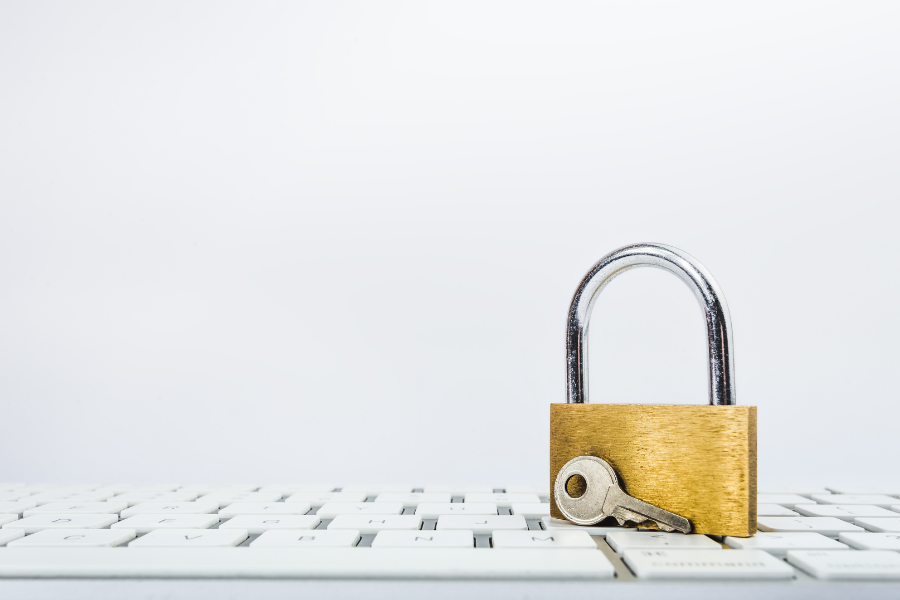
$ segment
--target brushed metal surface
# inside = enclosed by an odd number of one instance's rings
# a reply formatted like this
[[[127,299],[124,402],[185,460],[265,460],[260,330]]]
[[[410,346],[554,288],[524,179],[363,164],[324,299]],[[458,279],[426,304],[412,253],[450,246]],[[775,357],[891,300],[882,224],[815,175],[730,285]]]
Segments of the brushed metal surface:
[[[550,486],[552,490],[559,470],[571,459],[585,455],[596,456],[608,462],[619,476],[619,483],[629,495],[691,520],[695,533],[746,537],[756,533],[756,441],[757,407],[696,405],[656,405],[588,404],[550,404]],[[565,518],[551,496],[551,517]]]

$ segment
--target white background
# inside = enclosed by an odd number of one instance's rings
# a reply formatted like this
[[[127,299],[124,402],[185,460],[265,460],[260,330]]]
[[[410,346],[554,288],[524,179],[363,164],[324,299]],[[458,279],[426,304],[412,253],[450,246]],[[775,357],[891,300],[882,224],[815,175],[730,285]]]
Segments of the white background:
[[[570,297],[583,274],[604,254],[625,244],[650,240],[679,246],[705,263],[724,289],[733,319],[738,402],[759,409],[759,482],[877,482],[897,475],[898,437],[898,185],[900,181],[900,5],[894,2],[777,2],[314,3],[6,2],[0,4],[0,480],[234,482],[438,482],[545,483],[548,469],[548,404],[564,401],[564,323]],[[643,269],[618,278],[598,299],[591,330],[592,401],[706,403],[705,325],[690,290],[667,272]]]

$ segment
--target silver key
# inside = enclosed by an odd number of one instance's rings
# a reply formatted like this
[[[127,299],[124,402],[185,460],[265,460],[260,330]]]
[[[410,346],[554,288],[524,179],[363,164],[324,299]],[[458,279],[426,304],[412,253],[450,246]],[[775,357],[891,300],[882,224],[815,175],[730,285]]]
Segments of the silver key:
[[[615,471],[605,460],[591,456],[581,456],[571,460],[564,465],[557,476],[554,487],[554,495],[558,508],[568,520],[579,525],[593,525],[608,517],[615,517],[621,526],[627,521],[639,524],[652,519],[661,530],[668,532],[677,530],[688,534],[692,528],[688,520],[675,514],[630,496],[621,489]],[[566,489],[567,481],[576,474],[584,478],[587,489],[583,495],[576,498],[569,495]]]

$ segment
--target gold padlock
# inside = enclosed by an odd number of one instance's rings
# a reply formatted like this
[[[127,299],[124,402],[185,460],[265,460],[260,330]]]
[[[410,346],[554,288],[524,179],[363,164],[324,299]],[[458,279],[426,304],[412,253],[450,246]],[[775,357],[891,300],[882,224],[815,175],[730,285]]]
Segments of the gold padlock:
[[[695,533],[747,537],[756,533],[757,468],[756,459],[757,415],[756,406],[736,406],[730,316],[724,296],[714,278],[695,258],[673,247],[659,244],[640,244],[622,247],[599,260],[582,280],[571,302],[567,325],[567,404],[550,404],[550,490],[561,468],[572,458],[588,455],[604,459],[613,467],[624,490],[632,496],[691,520]],[[629,269],[649,265],[674,273],[692,289],[706,316],[709,363],[709,405],[588,404],[587,355],[587,330],[592,307],[601,290],[615,277]],[[551,493],[551,517],[564,519]]]

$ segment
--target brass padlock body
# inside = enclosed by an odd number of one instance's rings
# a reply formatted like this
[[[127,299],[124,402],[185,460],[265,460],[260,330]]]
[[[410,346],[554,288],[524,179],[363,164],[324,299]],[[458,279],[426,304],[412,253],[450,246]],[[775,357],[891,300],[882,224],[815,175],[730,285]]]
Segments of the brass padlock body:
[[[620,484],[628,494],[691,520],[695,533],[747,537],[756,533],[757,491],[756,471],[757,412],[754,406],[599,404],[550,404],[550,487],[552,491],[558,471],[573,457],[589,455],[607,460],[617,473]],[[550,494],[551,517],[564,518]]]

